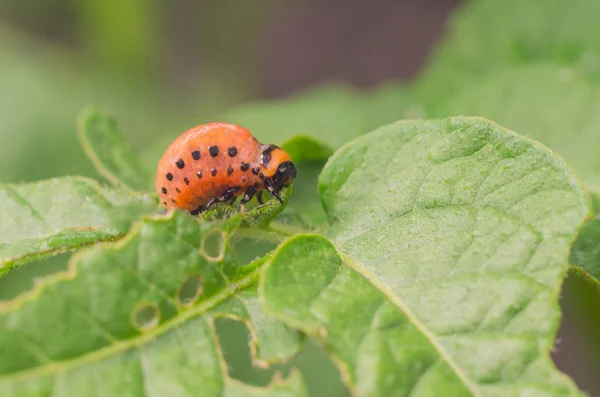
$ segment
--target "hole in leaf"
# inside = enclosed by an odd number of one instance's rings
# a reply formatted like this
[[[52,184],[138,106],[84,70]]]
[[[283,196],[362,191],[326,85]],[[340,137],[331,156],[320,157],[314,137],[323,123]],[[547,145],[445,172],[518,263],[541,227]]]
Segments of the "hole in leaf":
[[[160,320],[160,313],[159,309],[157,305],[153,303],[146,303],[136,307],[132,314],[132,319],[134,327],[141,331],[146,331],[151,329],[157,326]]]
[[[194,274],[189,274],[179,288],[177,297],[180,304],[184,306],[190,306],[196,302],[202,291],[203,287],[203,280],[201,276]]]
[[[216,329],[219,340],[227,366],[229,374],[234,378],[254,386],[266,386],[274,374],[276,370],[282,371],[286,377],[290,369],[275,363],[270,369],[265,369],[255,366],[252,362],[249,345],[250,335],[248,328],[241,322],[233,319],[225,318],[216,318],[215,323]]]
[[[204,235],[201,241],[201,245],[200,250],[203,256],[209,261],[213,262],[217,262],[223,260],[225,255],[226,248],[227,234],[223,230],[215,229],[210,231]]]
[[[248,343],[250,336],[249,330],[243,323],[233,319],[225,318],[216,318],[215,323],[217,333],[230,376],[249,385],[264,387],[269,383],[275,372],[279,372],[286,378],[292,368],[300,369],[310,395],[321,396],[347,396],[351,395],[342,382],[340,374],[325,349],[318,344],[309,340],[299,356],[293,358],[284,364],[273,363],[269,369],[263,369],[253,364]],[[260,343],[265,341],[259,341],[259,349]]]

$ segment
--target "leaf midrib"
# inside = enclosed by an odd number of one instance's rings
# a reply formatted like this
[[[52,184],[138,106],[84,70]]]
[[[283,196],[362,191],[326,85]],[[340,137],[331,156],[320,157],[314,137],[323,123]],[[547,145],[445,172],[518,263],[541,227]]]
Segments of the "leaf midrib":
[[[9,185],[5,185],[1,187],[13,198],[13,199],[29,209],[30,213],[32,217],[43,223],[45,228],[50,231],[55,230],[55,229],[39,211],[20,193],[13,186]]]
[[[431,345],[438,353],[441,358],[462,382],[467,389],[471,392],[473,396],[479,396],[475,385],[469,380],[467,376],[446,352],[441,344],[436,341],[435,337],[404,303],[396,294],[371,271],[357,262],[352,258],[340,251],[336,246],[339,255],[342,259],[344,263],[364,277],[376,288],[388,298],[407,318],[412,325],[422,333]]]

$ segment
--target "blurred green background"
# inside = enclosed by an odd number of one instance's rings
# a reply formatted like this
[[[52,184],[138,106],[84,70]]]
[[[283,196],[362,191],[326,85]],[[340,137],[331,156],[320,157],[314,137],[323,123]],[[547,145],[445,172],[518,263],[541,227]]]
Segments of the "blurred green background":
[[[30,181],[66,174],[96,175],[80,148],[75,135],[75,118],[85,105],[93,104],[115,115],[131,141],[141,153],[151,151],[179,133],[236,104],[258,99],[278,99],[315,84],[338,80],[366,90],[389,80],[409,81],[424,63],[430,50],[442,33],[445,20],[459,0],[312,0],[209,1],[205,0],[1,0],[0,5],[0,182]],[[577,276],[568,276],[561,301],[565,314],[555,355],[557,364],[591,395],[600,395],[600,382],[597,377],[600,366],[600,349],[590,347],[599,333],[600,294]],[[266,384],[270,372],[252,368],[248,356],[247,333],[242,325],[223,319],[219,327],[233,376],[253,384]],[[324,396],[347,396],[334,368],[320,348],[310,344],[308,349],[292,363],[302,368],[310,389]],[[10,298],[31,286],[35,278],[64,267],[68,256],[59,256],[48,261],[31,265],[0,280],[0,300]]]

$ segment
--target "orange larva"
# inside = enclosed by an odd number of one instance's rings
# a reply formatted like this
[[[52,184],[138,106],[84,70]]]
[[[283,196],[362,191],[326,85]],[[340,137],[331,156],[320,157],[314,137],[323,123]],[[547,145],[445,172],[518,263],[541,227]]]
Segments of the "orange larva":
[[[256,195],[258,202],[262,203],[261,192],[266,189],[281,202],[279,192],[285,187],[291,184],[296,175],[296,169],[289,155],[283,150],[275,145],[259,143],[247,129],[237,125],[220,122],[214,122],[197,126],[183,133],[169,146],[159,162],[155,184],[162,203],[166,208],[178,208],[186,210],[195,215],[209,208],[217,202],[234,202],[238,196],[243,195],[240,204],[246,203]]]

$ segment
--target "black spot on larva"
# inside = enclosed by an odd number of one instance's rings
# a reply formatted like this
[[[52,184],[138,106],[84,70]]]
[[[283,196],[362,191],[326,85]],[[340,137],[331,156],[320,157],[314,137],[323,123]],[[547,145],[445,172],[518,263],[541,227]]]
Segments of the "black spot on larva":
[[[227,171],[227,175],[230,176],[231,176],[234,170],[232,166],[230,166],[232,165],[228,166]]]
[[[173,179],[173,175],[171,173],[167,173],[166,175],[166,179],[170,181],[174,180]]]
[[[274,145],[268,145],[263,151],[261,156],[260,161],[262,165],[267,166],[269,162],[270,162],[272,157],[271,152],[276,149],[278,149],[278,146]]]
[[[190,180],[186,177],[184,179],[185,184],[188,185],[190,184]]]
[[[177,188],[175,189],[177,193],[181,193],[181,192],[179,188]]]
[[[211,156],[212,157],[217,157],[219,153],[219,149],[218,146],[210,146],[209,149],[209,153]]]
[[[191,155],[194,160],[199,160],[201,156],[200,151],[198,150],[196,150],[192,152]]]
[[[165,205],[166,207],[167,203],[166,201],[165,201],[163,201],[163,205]]]
[[[167,194],[167,189],[164,187],[162,187],[161,191],[163,194]]]
[[[217,169],[216,168],[212,168],[211,170],[211,174],[213,177],[216,176],[217,172]]]
[[[233,157],[232,158],[236,156],[238,152],[236,147],[234,146],[233,146],[228,149],[228,153],[229,157]]]
[[[171,199],[171,201],[174,205],[175,204],[177,203],[175,199]]]
[[[184,159],[180,159],[176,162],[176,166],[180,169],[183,169],[185,165],[184,161],[182,160]]]
[[[252,169],[252,173],[255,175],[258,175],[260,171],[260,167],[258,165],[256,166]]]
[[[246,175],[242,175],[241,180],[244,184],[245,183],[247,182],[247,177]]]
[[[241,166],[240,167],[241,171],[245,171],[244,172],[248,170],[250,166],[249,163],[241,162]]]
[[[202,178],[202,170],[200,170],[196,172],[196,174],[199,180],[200,179]]]
[[[259,176],[260,179],[264,179],[264,177],[265,177],[263,173],[260,173]]]

